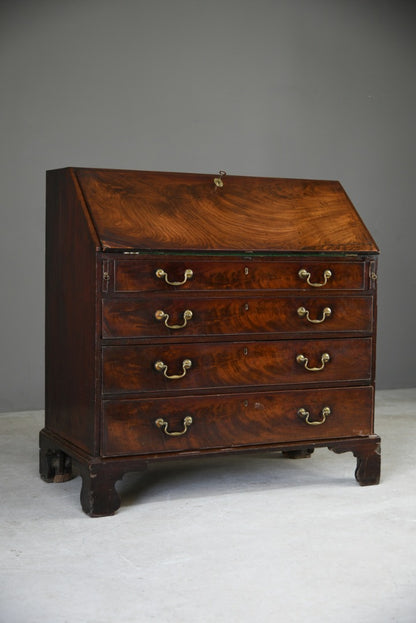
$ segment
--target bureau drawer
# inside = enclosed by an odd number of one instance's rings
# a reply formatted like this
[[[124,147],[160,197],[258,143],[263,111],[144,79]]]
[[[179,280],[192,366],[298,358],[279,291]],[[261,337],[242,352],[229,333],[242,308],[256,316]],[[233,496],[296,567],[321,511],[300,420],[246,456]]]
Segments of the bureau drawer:
[[[314,333],[328,332],[347,333],[370,333],[373,328],[373,298],[369,296],[349,296],[337,297],[328,295],[320,297],[299,296],[295,297],[238,297],[228,298],[154,297],[144,296],[131,299],[104,299],[102,307],[102,334],[104,338],[164,337],[170,335],[177,337],[186,336],[203,336],[251,334]]]
[[[235,447],[268,445],[278,443],[367,435],[372,432],[373,390],[370,386],[344,389],[298,390],[256,394],[241,394],[163,398],[129,401],[103,401],[103,418],[102,456],[134,455]],[[173,437],[167,433],[179,433]]]
[[[342,261],[332,258],[321,260],[304,258],[296,259],[253,259],[249,258],[237,260],[218,259],[212,258],[203,260],[192,257],[185,260],[162,257],[147,259],[120,259],[114,260],[113,292],[117,293],[151,291],[189,290],[194,291],[218,289],[304,289],[313,291],[320,288],[327,290],[362,290],[366,288],[366,263],[362,261]]]
[[[218,387],[259,386],[285,384],[310,384],[349,381],[370,381],[372,366],[372,338],[312,340],[292,340],[276,342],[247,342],[164,344],[153,346],[107,346],[103,348],[103,392],[107,394],[152,391],[180,392],[196,389],[214,389]]]

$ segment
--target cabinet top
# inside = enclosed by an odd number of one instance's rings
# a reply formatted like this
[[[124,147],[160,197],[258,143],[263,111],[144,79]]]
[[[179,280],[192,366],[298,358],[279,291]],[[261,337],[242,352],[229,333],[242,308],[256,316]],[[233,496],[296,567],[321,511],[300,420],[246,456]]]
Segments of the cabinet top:
[[[377,246],[339,182],[327,181],[238,176],[223,174],[198,174],[79,168],[70,168],[65,170],[49,171],[48,176],[65,172],[75,186],[86,216],[96,233],[103,251],[129,250],[203,252],[311,252],[378,253]]]

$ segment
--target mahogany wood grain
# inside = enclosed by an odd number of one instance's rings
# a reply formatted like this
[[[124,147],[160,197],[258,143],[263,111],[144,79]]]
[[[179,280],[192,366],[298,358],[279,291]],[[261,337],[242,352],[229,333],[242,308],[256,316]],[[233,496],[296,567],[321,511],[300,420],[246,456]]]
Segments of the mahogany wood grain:
[[[337,297],[329,295],[312,297],[308,294],[301,296],[264,296],[259,298],[236,296],[231,298],[207,297],[190,298],[189,292],[187,296],[143,296],[132,299],[104,299],[102,308],[103,316],[102,332],[104,338],[130,337],[197,336],[209,336],[244,335],[265,333],[276,335],[290,332],[322,334],[329,332],[336,332],[340,335],[347,333],[368,333],[372,332],[373,298],[366,296]],[[183,315],[186,310],[192,311],[193,316],[182,329],[169,329],[164,322],[156,319],[155,314],[159,309],[169,315],[168,325],[180,325],[184,323]],[[311,320],[322,319],[324,308],[329,307],[332,312],[321,324],[310,323],[306,317],[300,317],[297,312],[300,307],[304,307],[309,311]]]
[[[104,401],[103,434],[102,456],[117,456],[125,454],[137,455],[155,452],[189,451],[232,446],[257,445],[293,441],[369,435],[372,431],[372,417],[373,391],[371,386],[345,389],[294,390],[254,395],[249,393],[244,394],[160,398],[129,401]],[[162,418],[169,423],[169,431],[182,431],[185,416],[192,416],[193,422],[186,433],[177,437],[168,436],[154,424],[157,418]],[[305,408],[311,415],[311,420],[321,420],[321,409],[328,406],[332,410],[323,425],[308,425],[298,414],[299,408]]]
[[[154,172],[89,169],[76,168],[75,173],[80,183],[95,226],[102,242],[103,249],[195,250],[258,251],[311,251],[378,252],[377,246],[362,222],[342,187],[338,181],[292,180],[273,178],[247,177],[226,175],[222,189],[214,184],[215,174],[163,173]]]
[[[254,342],[249,341],[221,343],[160,344],[156,346],[104,346],[103,351],[103,392],[107,394],[157,391],[175,393],[204,388],[215,390],[220,387],[231,387],[306,384],[317,384],[322,383],[370,381],[372,366],[372,338],[353,339],[287,340],[282,341]],[[168,366],[166,374],[179,375],[183,373],[182,363],[188,358],[193,364],[182,379],[167,379],[162,372],[155,369],[155,362],[162,361]],[[308,367],[322,367],[321,357],[325,353],[330,354],[330,360],[320,371],[308,371],[303,363],[298,363],[296,359],[301,353],[309,358]]]
[[[240,290],[251,289],[264,291],[278,289],[294,289],[314,291],[316,287],[308,285],[307,281],[299,276],[299,270],[304,269],[311,273],[310,282],[315,283],[324,283],[323,273],[329,269],[332,274],[325,286],[318,287],[320,291],[333,290],[362,290],[366,288],[366,277],[369,271],[368,261],[347,261],[334,258],[319,260],[312,258],[291,259],[273,258],[247,258],[231,261],[227,257],[200,259],[195,256],[180,260],[170,255],[143,259],[115,259],[111,274],[114,274],[114,284],[109,284],[109,290],[117,294],[122,293],[147,291],[152,292],[227,290]],[[168,276],[169,281],[177,283],[183,281],[186,269],[192,270],[193,276],[180,286],[171,286],[163,279],[156,277],[157,269],[163,269]]]

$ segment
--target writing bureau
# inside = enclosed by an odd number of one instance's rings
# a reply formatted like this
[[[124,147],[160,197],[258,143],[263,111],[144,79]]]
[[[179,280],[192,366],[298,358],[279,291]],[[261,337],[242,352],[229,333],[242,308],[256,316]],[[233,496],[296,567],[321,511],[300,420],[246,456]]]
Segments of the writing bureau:
[[[46,216],[46,384],[45,427],[40,434],[40,474],[45,481],[61,482],[79,473],[82,477],[81,502],[83,510],[92,517],[113,514],[121,504],[114,484],[127,472],[140,470],[156,461],[281,450],[292,458],[309,456],[316,447],[327,447],[336,452],[351,451],[357,459],[356,478],[361,485],[377,484],[380,471],[380,438],[374,434],[374,402],[377,247],[339,182],[217,175],[74,168],[47,171]]]

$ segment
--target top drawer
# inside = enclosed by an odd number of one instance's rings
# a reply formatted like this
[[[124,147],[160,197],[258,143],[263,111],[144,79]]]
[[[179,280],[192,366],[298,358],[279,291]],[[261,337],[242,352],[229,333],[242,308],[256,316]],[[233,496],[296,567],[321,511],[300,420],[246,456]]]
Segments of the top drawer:
[[[231,289],[235,290],[266,289],[295,289],[315,291],[324,290],[364,290],[368,288],[368,263],[364,261],[333,258],[321,259],[303,257],[297,258],[249,258],[233,259],[212,257],[204,259],[192,257],[179,259],[165,256],[146,258],[129,257],[104,260],[105,291],[109,293],[131,293],[143,291],[167,292],[186,290],[192,291]]]

